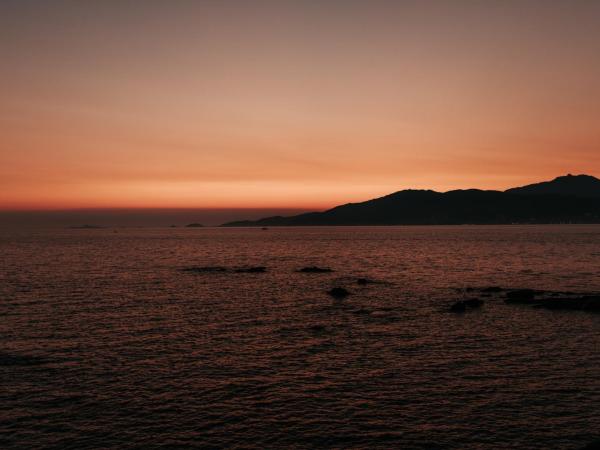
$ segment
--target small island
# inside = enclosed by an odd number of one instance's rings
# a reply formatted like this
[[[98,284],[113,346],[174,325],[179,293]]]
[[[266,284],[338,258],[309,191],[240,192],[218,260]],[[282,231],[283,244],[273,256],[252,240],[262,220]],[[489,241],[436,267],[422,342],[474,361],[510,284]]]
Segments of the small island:
[[[185,226],[188,228],[200,228],[205,226],[199,223],[191,223]]]

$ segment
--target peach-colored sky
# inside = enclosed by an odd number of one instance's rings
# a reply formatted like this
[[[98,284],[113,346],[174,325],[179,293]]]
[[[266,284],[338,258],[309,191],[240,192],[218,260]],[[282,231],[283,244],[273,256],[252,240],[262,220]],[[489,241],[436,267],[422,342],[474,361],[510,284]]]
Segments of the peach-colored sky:
[[[0,6],[0,209],[107,207],[277,207],[318,208],[375,197],[409,187],[443,190],[468,187],[505,188],[555,177],[568,172],[600,175],[600,2],[582,1],[285,1],[100,1],[96,2],[4,0]]]

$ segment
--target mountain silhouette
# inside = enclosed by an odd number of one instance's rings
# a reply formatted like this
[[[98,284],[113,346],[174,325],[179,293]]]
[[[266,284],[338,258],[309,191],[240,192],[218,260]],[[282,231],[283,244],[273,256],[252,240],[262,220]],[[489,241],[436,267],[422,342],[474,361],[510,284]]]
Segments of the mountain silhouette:
[[[404,190],[382,197],[358,203],[351,203],[335,207],[323,212],[315,212],[286,217],[278,216],[265,218],[254,221],[239,221],[226,223],[221,226],[307,226],[330,225],[400,225],[487,224],[536,223],[600,223],[600,179],[586,175],[566,175],[550,181],[501,191],[472,189],[464,190],[455,190],[443,193],[430,190]]]
[[[505,192],[509,193],[527,195],[546,195],[550,194],[586,197],[600,197],[600,180],[592,176],[586,175],[570,175],[558,177],[551,181],[538,183],[516,188],[509,189]]]

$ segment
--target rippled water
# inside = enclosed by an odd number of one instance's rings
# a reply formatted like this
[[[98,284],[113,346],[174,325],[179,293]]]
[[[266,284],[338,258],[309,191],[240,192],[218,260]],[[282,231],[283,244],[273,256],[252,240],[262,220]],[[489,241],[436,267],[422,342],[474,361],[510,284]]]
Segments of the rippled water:
[[[550,311],[506,304],[499,298],[488,298],[483,308],[460,315],[447,313],[449,303],[463,295],[456,288],[491,285],[600,292],[600,226],[492,226],[486,227],[433,227],[250,229],[141,229],[57,230],[32,233],[4,232],[0,237],[0,445],[5,448],[67,447],[71,448],[206,447],[280,448],[284,447],[403,448],[503,448],[576,449],[600,436],[600,315],[574,311]],[[180,270],[188,265],[237,267],[250,265],[267,266],[267,273],[193,273]],[[333,286],[346,287],[353,294],[344,300],[333,300],[325,292]],[[306,265],[332,267],[334,273],[302,274],[295,271]],[[359,287],[355,281],[360,275],[382,282]]]

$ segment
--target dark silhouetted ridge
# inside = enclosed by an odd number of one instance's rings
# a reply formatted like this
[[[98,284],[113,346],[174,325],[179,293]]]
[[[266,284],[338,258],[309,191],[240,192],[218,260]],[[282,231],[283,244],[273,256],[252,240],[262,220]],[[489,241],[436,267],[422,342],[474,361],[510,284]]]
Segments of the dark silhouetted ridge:
[[[451,191],[443,193],[430,190],[404,190],[365,202],[344,204],[322,212],[307,213],[289,217],[278,216],[265,218],[255,221],[242,221],[226,223],[222,226],[278,226],[397,225],[494,224],[530,223],[600,223],[600,179],[585,175],[567,175],[547,182],[501,191],[472,189]]]
[[[513,194],[528,195],[560,195],[586,197],[600,197],[600,179],[587,175],[570,175],[558,177],[551,181],[532,184],[526,186],[509,189],[505,192]]]

